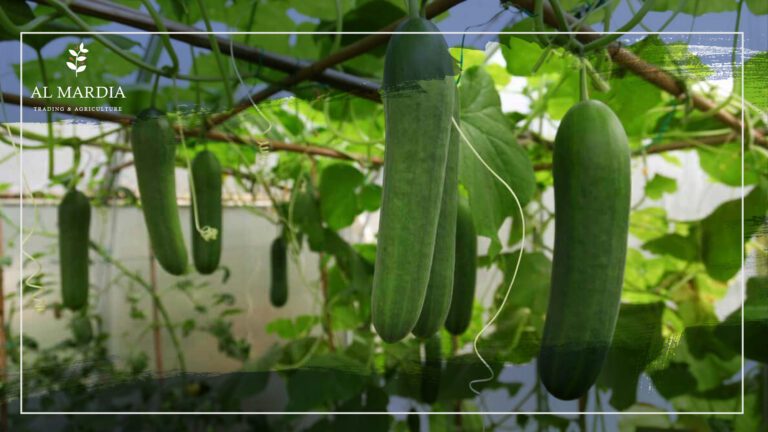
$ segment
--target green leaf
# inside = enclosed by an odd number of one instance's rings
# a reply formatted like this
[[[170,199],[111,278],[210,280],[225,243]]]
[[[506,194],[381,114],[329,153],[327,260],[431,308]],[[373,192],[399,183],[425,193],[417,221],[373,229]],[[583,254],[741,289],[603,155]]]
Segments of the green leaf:
[[[768,346],[765,342],[765,337],[768,333],[768,277],[751,277],[747,282],[747,294],[743,309],[744,329],[744,356],[749,359],[768,364]],[[739,308],[728,316],[715,330],[715,335],[719,338],[736,352],[741,352],[742,308]]]
[[[675,11],[680,10],[682,13],[697,16],[699,16],[710,13],[727,12],[736,10],[738,2],[731,0],[699,0],[695,1],[683,0],[656,0],[651,10],[660,12],[667,11]]]
[[[698,260],[699,256],[699,248],[698,239],[694,236],[683,236],[673,232],[651,240],[642,245],[642,249],[646,250],[657,255],[667,255],[688,262],[693,262]]]
[[[666,211],[662,208],[656,207],[649,207],[639,210],[633,211],[630,216],[630,233],[639,239],[645,241],[655,238],[667,233],[669,227],[666,215]]]
[[[321,208],[323,218],[330,228],[337,230],[351,225],[355,218],[360,212],[357,201],[356,191],[365,178],[360,171],[348,164],[342,163],[334,163],[324,168],[321,175],[319,187]]]
[[[14,25],[22,25],[30,21],[35,18],[33,11],[25,1],[17,0],[0,0],[0,8],[7,16]],[[0,28],[0,40],[19,40],[19,34],[10,33],[9,29]]]
[[[756,54],[748,59],[744,64],[743,69],[739,68],[736,72],[734,79],[735,82],[739,82],[743,71],[744,90],[744,97],[750,102],[764,111],[768,111],[768,78],[764,72],[768,67],[768,52],[762,52]],[[735,90],[738,92],[740,86],[736,86]]]
[[[731,142],[718,147],[710,146],[699,146],[696,150],[699,156],[700,165],[703,170],[715,180],[730,186],[740,187],[742,183],[742,162],[741,143]],[[747,152],[744,156],[744,184],[749,185],[757,183],[758,179],[758,173],[764,163],[765,157],[757,151],[752,150]]]
[[[768,14],[768,2],[761,0],[746,0],[746,4],[751,12],[756,15],[761,15]]]
[[[316,316],[304,315],[300,315],[294,319],[286,318],[281,318],[274,320],[267,324],[266,329],[267,333],[275,334],[284,339],[295,339],[303,336],[318,324],[319,320]]]
[[[522,76],[529,76],[533,74],[532,68],[540,58],[544,50],[538,43],[525,40],[518,37],[500,37],[501,47],[502,53],[506,61],[506,66],[507,70],[511,75]],[[553,50],[537,72],[537,74],[552,73],[562,73],[568,60],[563,58],[563,54]],[[504,43],[505,38],[508,38],[508,42]]]
[[[666,193],[674,193],[677,189],[677,180],[658,174],[656,174],[651,180],[646,183],[645,190],[647,196],[652,199],[657,200],[661,198]]]
[[[461,99],[461,126],[471,144],[485,161],[514,191],[523,206],[530,200],[535,188],[535,180],[532,165],[525,151],[515,141],[514,132],[501,111],[500,99],[493,82],[487,72],[480,68],[472,68],[464,72],[460,89]],[[498,231],[506,218],[511,217],[517,221],[519,211],[512,195],[488,170],[478,159],[463,139],[460,144],[460,181],[468,190],[471,209],[478,233],[493,240],[492,250],[499,250],[501,245],[498,235]]]
[[[742,267],[742,241],[748,241],[755,233],[760,225],[754,226],[749,221],[756,220],[763,221],[768,207],[768,202],[762,189],[754,188],[744,199],[744,219],[742,219],[742,200],[738,199],[726,202],[720,206],[702,221],[702,258],[708,274],[716,280],[726,281],[733,277]],[[741,237],[743,225],[745,238]]]
[[[377,210],[381,204],[382,190],[381,186],[374,184],[364,184],[360,189],[358,197],[358,205],[361,210],[372,212]]]

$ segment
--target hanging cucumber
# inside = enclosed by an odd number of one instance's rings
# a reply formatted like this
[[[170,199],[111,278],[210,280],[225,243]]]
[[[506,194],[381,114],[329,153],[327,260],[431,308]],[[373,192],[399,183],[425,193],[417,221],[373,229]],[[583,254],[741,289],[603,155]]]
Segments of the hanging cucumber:
[[[440,335],[434,334],[423,343],[425,359],[422,366],[421,385],[421,397],[423,402],[430,404],[436,403],[438,397],[442,368],[442,356]]]
[[[198,272],[202,274],[212,274],[218,267],[221,253],[222,217],[222,171],[219,161],[213,153],[206,150],[197,154],[192,163],[192,179],[194,191],[191,215],[193,262]],[[197,222],[195,218],[195,210],[197,214]]]
[[[270,301],[273,306],[277,307],[281,307],[287,302],[288,292],[287,267],[287,242],[283,233],[273,241],[271,248],[271,274]]]
[[[444,323],[450,308],[453,290],[456,252],[456,228],[458,189],[459,134],[451,124],[451,128],[443,194],[439,216],[435,247],[426,294],[419,318],[412,332],[418,337],[426,338],[436,333]],[[458,122],[460,114],[458,91],[456,91],[453,115]]]
[[[630,153],[626,134],[619,120],[609,107],[598,101],[583,101],[572,107],[562,120],[556,135],[553,158],[553,168],[556,218],[551,290],[538,365],[543,385],[557,398],[567,400],[578,398],[586,393],[598,377],[610,346],[618,314],[626,256],[630,205]]]
[[[159,263],[169,274],[182,275],[187,269],[187,254],[180,223],[176,199],[175,170],[175,161],[176,149],[174,133],[165,114],[158,110],[151,108],[139,113],[132,127],[132,147],[143,212],[152,248]]]
[[[89,284],[89,234],[91,211],[89,200],[82,192],[72,189],[63,198],[58,208],[59,251],[62,304],[67,308],[75,311],[84,308],[88,302]]]
[[[445,322],[445,327],[452,335],[462,335],[469,326],[472,314],[476,281],[477,257],[477,237],[470,208],[466,199],[460,198],[457,212],[456,231],[456,247],[455,268],[453,284],[453,293],[449,312]]]
[[[382,97],[384,104],[386,127],[386,139],[383,194],[372,296],[372,321],[380,337],[386,342],[392,343],[402,339],[414,328],[421,312],[430,275],[444,186],[455,91],[452,60],[444,38],[438,34],[424,34],[420,32],[438,32],[437,28],[427,20],[413,16],[398,26],[397,31],[413,32],[417,34],[394,34],[390,40],[386,53]]]

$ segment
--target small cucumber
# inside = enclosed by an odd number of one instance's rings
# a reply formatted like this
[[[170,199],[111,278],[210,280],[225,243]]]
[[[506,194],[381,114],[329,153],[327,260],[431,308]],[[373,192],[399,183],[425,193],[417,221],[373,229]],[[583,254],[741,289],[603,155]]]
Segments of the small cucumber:
[[[449,312],[445,322],[445,327],[452,335],[461,335],[466,331],[470,324],[473,308],[476,281],[477,261],[477,236],[470,208],[466,199],[460,198],[457,212],[456,233],[456,247],[455,270],[453,284],[453,294]]]
[[[89,234],[91,214],[91,207],[88,199],[82,192],[72,189],[64,196],[58,208],[59,251],[62,303],[66,308],[76,311],[86,306],[88,302],[89,284]]]
[[[275,307],[282,307],[287,302],[288,292],[287,267],[287,245],[284,234],[276,238],[273,242],[271,248],[271,273],[270,302]]]
[[[451,126],[449,149],[445,172],[445,181],[438,224],[434,255],[430,272],[430,277],[423,306],[418,320],[412,332],[418,337],[426,338],[436,333],[444,323],[449,311],[452,299],[454,280],[456,249],[456,231],[458,188],[459,136],[457,131]],[[457,90],[454,105],[454,118],[458,121],[460,114]]]
[[[192,205],[197,207],[198,223],[202,229],[209,227],[216,230],[216,235],[206,241],[196,228],[194,207],[190,210],[191,217],[193,261],[198,272],[202,274],[211,274],[218,268],[221,254],[222,236],[222,172],[220,163],[213,153],[206,150],[197,154],[192,163],[192,179],[194,187],[194,199]]]

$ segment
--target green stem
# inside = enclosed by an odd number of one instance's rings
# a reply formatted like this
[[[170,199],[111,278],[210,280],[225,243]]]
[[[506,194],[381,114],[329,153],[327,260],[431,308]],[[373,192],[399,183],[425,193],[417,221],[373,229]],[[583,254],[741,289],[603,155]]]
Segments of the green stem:
[[[142,2],[152,18],[157,28],[158,32],[162,32],[159,35],[170,58],[172,65],[171,69],[168,73],[175,75],[179,69],[179,61],[172,44],[162,17],[157,12],[149,0],[142,0]]]
[[[612,10],[610,6],[610,0],[607,7],[606,7],[603,19],[603,31],[606,32],[610,31],[611,20],[612,16]]]
[[[637,14],[637,11],[632,3],[632,0],[627,0],[626,2],[628,7],[630,11],[633,16]],[[650,32],[652,31],[652,29],[643,23],[641,21],[639,24],[641,28],[645,31]]]
[[[157,106],[157,97],[159,85],[160,74],[155,74],[155,78],[153,84],[151,96],[150,101],[150,106],[154,108],[158,107]]]
[[[543,0],[536,0],[534,7],[534,27],[537,32],[544,32],[546,28],[545,28],[543,16]],[[537,34],[537,37],[542,45],[546,46],[550,46],[550,41],[547,35],[541,34]]]
[[[587,67],[584,63],[584,61],[582,58],[582,64],[579,72],[580,80],[580,101],[584,102],[585,101],[589,100],[588,86],[587,77]]]
[[[620,38],[625,33],[633,29],[636,25],[642,21],[646,14],[650,11],[656,0],[646,0],[640,10],[625,24],[616,30],[617,34],[612,34],[606,35],[592,42],[585,44],[584,49],[585,53],[587,53],[607,46]]]
[[[46,139],[48,146],[48,156],[49,160],[48,167],[48,178],[51,179],[55,176],[55,166],[54,147],[53,114],[50,110],[46,110],[47,132],[48,135]],[[39,49],[36,49],[36,53],[39,66],[43,83],[43,84],[47,90],[49,87],[49,82],[46,71],[45,62]]]
[[[175,349],[180,368],[182,372],[186,372],[186,364],[182,349],[178,339],[169,315],[160,298],[149,283],[144,280],[139,274],[129,269],[121,262],[113,258],[109,252],[93,241],[89,241],[90,248],[94,250],[97,254],[103,258],[105,262],[114,266],[122,273],[142,287],[150,296],[162,317]]]
[[[218,42],[215,35],[213,33],[209,33],[208,37],[213,52],[217,67],[223,81],[222,83],[224,88],[225,96],[229,107],[232,108],[233,100],[229,84],[228,75],[226,70]],[[198,5],[207,31],[209,32],[213,32],[211,23],[204,0],[197,0]]]
[[[560,4],[559,0],[550,0],[550,4],[557,20],[558,26],[561,29],[569,32],[571,31],[570,26],[567,21],[563,8]]]
[[[73,159],[73,165],[71,171],[70,170],[72,177],[68,185],[68,189],[75,189],[79,180],[78,169],[80,164],[81,158],[81,154],[80,147],[81,146],[77,145],[73,147],[74,156]]]
[[[408,0],[408,17],[411,18],[419,18],[420,1],[418,0]]]
[[[663,32],[681,12],[687,2],[687,0],[680,0],[678,7],[662,25],[657,31],[659,32]]]

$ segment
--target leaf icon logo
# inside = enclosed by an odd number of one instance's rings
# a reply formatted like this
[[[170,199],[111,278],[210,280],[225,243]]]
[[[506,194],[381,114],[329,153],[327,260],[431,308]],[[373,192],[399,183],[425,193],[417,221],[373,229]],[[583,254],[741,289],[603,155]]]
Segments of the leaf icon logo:
[[[81,72],[86,71],[86,66],[84,63],[87,58],[85,54],[89,52],[89,50],[85,48],[83,43],[80,43],[76,50],[74,49],[69,49],[68,52],[70,56],[66,64],[69,69],[75,72],[76,77]]]

